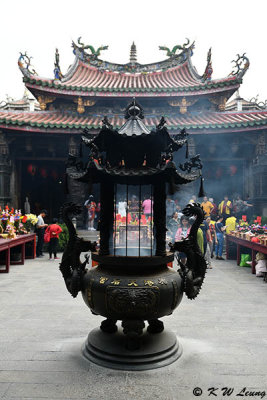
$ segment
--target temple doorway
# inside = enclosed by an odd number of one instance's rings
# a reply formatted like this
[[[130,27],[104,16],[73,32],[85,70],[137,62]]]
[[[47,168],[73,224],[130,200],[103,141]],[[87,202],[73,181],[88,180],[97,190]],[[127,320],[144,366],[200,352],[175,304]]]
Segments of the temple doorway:
[[[19,162],[18,171],[20,171],[19,184],[20,190],[19,203],[22,208],[23,213],[24,211],[23,207],[26,197],[28,197],[32,213],[37,214],[43,209],[47,209],[49,221],[54,217],[58,217],[60,208],[65,201],[64,184],[65,165],[63,161],[53,161],[49,160],[49,162],[34,160],[20,160]]]

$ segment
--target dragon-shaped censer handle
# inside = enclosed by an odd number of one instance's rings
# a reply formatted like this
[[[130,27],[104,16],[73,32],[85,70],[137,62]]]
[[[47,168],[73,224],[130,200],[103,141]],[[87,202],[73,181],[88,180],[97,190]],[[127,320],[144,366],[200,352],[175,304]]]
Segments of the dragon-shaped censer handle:
[[[81,207],[73,203],[65,203],[61,209],[61,214],[62,218],[66,225],[68,229],[69,235],[69,239],[66,248],[65,248],[59,268],[64,278],[67,289],[73,297],[76,297],[82,288],[82,278],[86,271],[85,268],[88,262],[90,256],[86,255],[85,260],[83,263],[80,260],[80,253],[88,251],[96,251],[97,243],[95,242],[87,241],[77,236],[76,230],[70,218],[71,214],[77,215],[77,214],[81,213]]]
[[[205,214],[202,208],[199,203],[194,203],[192,204],[188,204],[182,211],[183,214],[189,217],[195,216],[196,218],[192,226],[188,237],[184,239],[173,244],[169,242],[170,250],[173,252],[177,251],[182,252],[186,254],[187,260],[185,265],[180,262],[181,270],[182,277],[184,278],[184,290],[186,294],[189,299],[195,299],[199,293],[204,280],[207,267],[206,261],[198,245],[197,240],[197,232],[201,223],[203,222]]]

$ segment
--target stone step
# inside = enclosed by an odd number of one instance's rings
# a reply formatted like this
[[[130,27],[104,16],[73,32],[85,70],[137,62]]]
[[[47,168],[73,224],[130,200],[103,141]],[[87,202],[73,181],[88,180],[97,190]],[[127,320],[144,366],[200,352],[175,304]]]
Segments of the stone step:
[[[95,231],[81,230],[77,230],[77,232],[78,236],[87,240],[93,241],[97,241],[99,238],[99,231]]]

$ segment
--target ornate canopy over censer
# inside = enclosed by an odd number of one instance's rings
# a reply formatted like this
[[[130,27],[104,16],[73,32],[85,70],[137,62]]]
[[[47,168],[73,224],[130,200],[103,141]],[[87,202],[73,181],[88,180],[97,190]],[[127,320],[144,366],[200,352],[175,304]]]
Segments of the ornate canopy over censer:
[[[173,153],[187,144],[187,134],[184,129],[174,137],[170,136],[165,126],[166,122],[163,116],[155,130],[149,131],[143,122],[143,110],[134,99],[125,112],[126,123],[118,130],[113,127],[105,116],[101,131],[94,138],[85,131],[82,135],[82,144],[90,148],[90,158],[86,165],[79,159],[71,156],[68,162],[67,171],[69,178],[83,182],[100,183],[100,247],[96,252],[96,244],[78,238],[69,216],[79,212],[79,206],[69,203],[64,205],[62,213],[69,229],[70,239],[60,266],[67,288],[75,298],[80,290],[85,302],[93,313],[106,317],[101,326],[90,333],[84,347],[83,354],[91,361],[113,368],[126,369],[147,369],[160,367],[176,360],[182,352],[175,335],[164,330],[163,324],[158,318],[171,314],[181,301],[184,291],[191,300],[196,297],[200,290],[206,270],[206,264],[196,242],[197,230],[204,217],[203,211],[198,204],[189,205],[183,210],[184,214],[195,217],[195,221],[187,238],[170,246],[170,252],[166,248],[166,191],[173,193],[182,185],[193,181],[200,177],[202,165],[198,155],[180,166],[180,172],[173,161]],[[181,264],[178,273],[166,265],[174,260],[173,253],[177,250],[187,254],[187,265]],[[92,259],[99,264],[96,268],[86,269],[87,259],[81,264],[80,252],[92,250]],[[118,320],[122,321],[123,333],[117,325]],[[147,330],[143,333],[145,326],[145,320],[148,324]]]

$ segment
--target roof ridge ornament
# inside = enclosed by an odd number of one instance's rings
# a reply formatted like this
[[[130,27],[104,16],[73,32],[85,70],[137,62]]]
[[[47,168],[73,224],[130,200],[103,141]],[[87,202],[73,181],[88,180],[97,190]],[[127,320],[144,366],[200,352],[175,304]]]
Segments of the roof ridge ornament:
[[[18,63],[19,67],[24,75],[28,77],[29,77],[32,75],[37,75],[37,73],[31,64],[31,60],[33,57],[28,56],[26,50],[24,54],[20,52],[20,55],[18,59]]]
[[[246,57],[246,53],[243,53],[243,55],[237,54],[236,57],[237,57],[236,60],[232,60],[232,63],[234,63],[233,69],[229,75],[227,76],[237,76],[238,78],[242,78],[249,67],[250,66],[250,62],[247,56]]]
[[[87,58],[92,59],[98,59],[98,58],[100,55],[102,50],[107,50],[109,46],[105,45],[105,46],[102,45],[96,49],[91,45],[86,45],[82,42],[81,41],[81,35],[77,40],[78,46],[73,40],[72,43],[73,51],[75,55],[80,56],[80,57],[83,61]],[[84,50],[87,50],[88,48],[91,52],[91,54],[89,54]]]
[[[159,46],[159,50],[163,50],[167,52],[167,54],[166,55],[171,58],[183,55],[186,60],[186,54],[189,49],[191,52],[191,57],[193,54],[193,50],[195,46],[195,42],[193,42],[190,46],[190,41],[187,37],[186,39],[186,41],[182,46],[180,45],[175,45],[172,49],[172,50],[166,46]],[[180,53],[177,54],[177,51],[180,50]]]
[[[134,41],[133,42],[130,49],[130,63],[132,64],[136,64],[137,62],[137,49],[135,44]]]
[[[207,55],[207,62],[206,67],[204,73],[202,77],[202,79],[204,82],[209,81],[211,80],[213,71],[211,58],[212,54],[211,52],[211,48],[210,48]]]
[[[53,80],[57,81],[57,80],[61,81],[64,76],[61,72],[60,66],[59,63],[59,53],[57,47],[55,53],[54,71],[54,75],[55,79]]]

